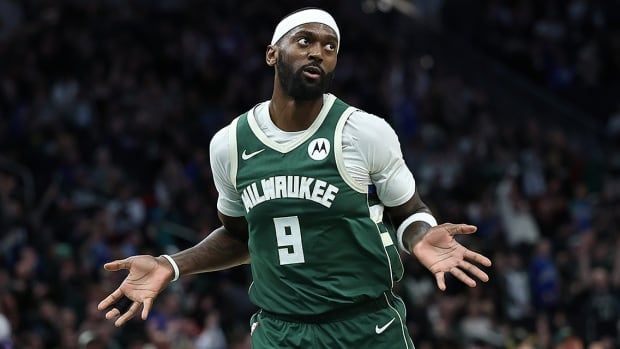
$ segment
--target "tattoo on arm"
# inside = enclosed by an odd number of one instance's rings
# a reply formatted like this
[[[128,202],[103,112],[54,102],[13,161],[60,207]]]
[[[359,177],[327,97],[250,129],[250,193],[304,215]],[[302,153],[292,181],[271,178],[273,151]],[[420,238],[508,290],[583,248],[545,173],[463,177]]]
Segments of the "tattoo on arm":
[[[222,270],[243,264],[249,263],[248,245],[233,237],[222,227],[217,229],[195,246],[173,255],[172,257],[178,265],[181,275],[186,275],[212,271]]]
[[[245,219],[241,217],[228,217],[220,214],[220,219],[225,225],[215,230],[208,236],[196,245],[190,248],[177,253],[171,256],[177,264],[181,275],[186,275],[221,270],[244,264],[249,264],[250,260],[247,242],[248,240],[248,234],[247,223]]]

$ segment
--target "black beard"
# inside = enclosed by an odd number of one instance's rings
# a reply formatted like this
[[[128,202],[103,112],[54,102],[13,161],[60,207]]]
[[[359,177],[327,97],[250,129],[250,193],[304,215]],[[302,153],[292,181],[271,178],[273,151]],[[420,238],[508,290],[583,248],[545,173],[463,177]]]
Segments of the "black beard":
[[[291,64],[289,64],[282,59],[276,63],[276,68],[280,83],[287,95],[298,101],[305,101],[317,99],[327,92],[332,80],[334,76],[334,72],[326,73],[322,73],[318,81],[314,83],[310,83],[303,77],[303,69],[309,66],[317,66],[319,65],[310,64],[303,66],[294,73]]]

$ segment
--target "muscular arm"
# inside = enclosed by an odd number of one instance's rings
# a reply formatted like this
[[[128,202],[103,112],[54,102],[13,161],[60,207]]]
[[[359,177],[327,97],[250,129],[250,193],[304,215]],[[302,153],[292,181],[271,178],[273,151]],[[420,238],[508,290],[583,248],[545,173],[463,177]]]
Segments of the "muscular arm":
[[[475,262],[488,267],[492,263],[487,257],[467,249],[455,240],[454,236],[458,234],[470,234],[476,232],[476,227],[464,224],[453,224],[447,223],[433,227],[428,223],[416,220],[408,225],[402,233],[402,243],[407,251],[412,254],[428,269],[435,275],[438,287],[442,290],[446,290],[445,275],[446,271],[471,287],[475,287],[477,282],[469,276],[472,275],[485,282],[489,280],[488,275],[471,262]],[[396,226],[400,226],[410,215],[418,213],[431,213],[416,193],[406,204],[386,209],[388,214]]]
[[[424,212],[427,213],[432,214],[430,210],[420,198],[418,191],[416,191],[411,199],[401,205],[393,207],[386,207],[386,212],[389,216],[395,228],[398,228],[403,222],[407,218],[416,213]],[[413,248],[422,238],[428,231],[432,227],[427,223],[420,220],[409,225],[405,230],[402,237],[402,243],[408,252],[412,253]]]
[[[244,217],[234,217],[241,216],[245,211],[241,199],[230,176],[231,166],[230,154],[229,133],[236,129],[227,126],[216,133],[210,143],[210,163],[215,186],[218,192],[218,215],[223,226],[217,229],[195,246],[171,256],[179,267],[180,275],[184,275],[221,270],[249,263],[249,254],[247,245],[248,237],[248,229],[247,222]]]
[[[368,180],[375,186],[378,197],[385,206],[385,212],[390,219],[392,224],[397,228],[408,218],[417,213],[431,213],[428,208],[421,199],[416,187],[415,179],[404,161],[399,140],[397,134],[385,120],[373,115],[361,111],[351,114],[343,130],[343,146],[352,151],[347,152],[343,150],[343,158],[351,164],[347,168],[351,174],[362,186],[366,185]],[[409,224],[404,234],[404,238],[398,241],[399,248],[407,250],[410,254],[412,248],[429,229],[430,225],[421,220]]]
[[[244,264],[248,264],[250,260],[247,243],[248,235],[247,223],[244,217],[230,217],[217,212],[223,225],[215,230],[203,240],[196,245],[190,248],[177,253],[171,256],[177,264],[180,271],[180,275],[186,275],[221,270]]]

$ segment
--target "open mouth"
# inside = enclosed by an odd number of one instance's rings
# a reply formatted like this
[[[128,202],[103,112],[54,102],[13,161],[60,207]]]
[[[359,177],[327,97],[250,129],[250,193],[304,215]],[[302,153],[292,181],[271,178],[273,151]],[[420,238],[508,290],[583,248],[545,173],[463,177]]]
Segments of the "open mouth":
[[[315,66],[308,66],[303,69],[303,74],[306,78],[314,80],[321,78],[322,74],[322,73],[321,69]]]

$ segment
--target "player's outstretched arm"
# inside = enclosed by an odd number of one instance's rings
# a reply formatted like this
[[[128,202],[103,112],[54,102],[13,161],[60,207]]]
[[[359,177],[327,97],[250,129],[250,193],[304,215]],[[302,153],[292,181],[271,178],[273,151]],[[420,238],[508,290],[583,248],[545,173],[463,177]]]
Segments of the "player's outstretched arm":
[[[249,255],[247,243],[248,239],[248,231],[247,222],[244,217],[230,217],[219,213],[219,217],[225,227],[218,228],[202,241],[196,245],[190,248],[175,254],[172,257],[179,267],[180,275],[187,275],[226,269],[243,264],[249,264]]]
[[[387,211],[395,226],[399,228],[399,244],[410,253],[414,255],[422,264],[434,274],[438,286],[442,291],[446,289],[445,280],[445,272],[450,273],[461,281],[471,287],[476,287],[476,282],[467,273],[485,282],[489,280],[489,276],[473,263],[477,263],[487,267],[491,266],[491,262],[487,257],[466,248],[453,238],[458,234],[472,234],[478,229],[474,226],[463,224],[454,224],[448,223],[432,227],[425,219],[411,219],[414,215],[430,217],[430,211],[420,198],[417,191],[412,198],[404,204],[396,207],[388,207]]]
[[[141,316],[143,320],[147,318],[153,303],[158,294],[163,291],[174,277],[174,270],[167,258],[141,255],[108,263],[103,266],[107,271],[129,270],[129,273],[118,288],[98,304],[98,310],[106,310],[121,300],[129,300],[131,304],[128,310],[121,314],[117,306],[107,311],[106,319],[115,321],[115,326],[121,326],[136,315],[142,306]],[[247,245],[247,223],[243,217],[230,217],[219,214],[225,227],[218,228],[198,244],[171,256],[174,261],[178,266],[180,275],[186,275],[225,269],[250,262]]]

